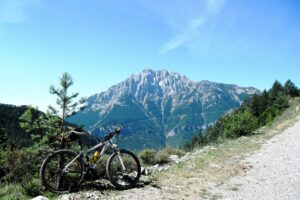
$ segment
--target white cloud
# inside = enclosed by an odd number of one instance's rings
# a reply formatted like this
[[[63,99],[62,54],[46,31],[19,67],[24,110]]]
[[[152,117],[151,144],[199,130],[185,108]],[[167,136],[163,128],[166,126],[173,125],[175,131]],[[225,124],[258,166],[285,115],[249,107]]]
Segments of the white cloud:
[[[160,54],[164,54],[172,50],[181,46],[187,42],[192,40],[193,39],[198,36],[197,29],[200,27],[205,23],[206,19],[207,18],[199,18],[191,21],[190,25],[189,25],[187,30],[181,33],[176,35],[173,37],[167,42],[162,45],[159,52]]]
[[[28,16],[26,12],[26,10],[28,7],[36,4],[39,3],[39,0],[0,0],[0,23],[19,23],[28,20]]]
[[[206,7],[207,10],[209,14],[213,14],[211,15],[217,14],[221,11],[224,6],[225,2],[225,0],[204,0]]]
[[[169,52],[188,43],[192,43],[194,39],[196,39],[199,35],[199,31],[202,26],[206,23],[207,23],[208,19],[213,16],[218,14],[223,8],[225,4],[225,0],[201,0],[202,4],[195,6],[194,6],[192,11],[189,6],[189,10],[185,10],[190,12],[186,14],[186,19],[185,24],[181,24],[181,28],[180,30],[176,30],[174,31],[175,33],[173,37],[172,37],[160,47],[159,53],[164,54]],[[177,19],[172,19],[173,23]],[[194,3],[191,1],[189,1],[189,3]],[[196,11],[199,10],[199,12]]]

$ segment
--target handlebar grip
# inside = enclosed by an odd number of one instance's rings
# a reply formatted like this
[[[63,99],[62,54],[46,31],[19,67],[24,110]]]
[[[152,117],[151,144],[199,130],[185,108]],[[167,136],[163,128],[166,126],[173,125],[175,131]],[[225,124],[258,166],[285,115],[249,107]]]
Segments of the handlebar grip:
[[[115,129],[115,131],[118,135],[121,131],[121,128],[119,127]]]
[[[114,132],[109,133],[106,135],[104,137],[102,141],[106,141],[109,140],[115,136],[115,135],[120,133],[121,132],[121,128],[119,127],[120,128],[116,128]]]

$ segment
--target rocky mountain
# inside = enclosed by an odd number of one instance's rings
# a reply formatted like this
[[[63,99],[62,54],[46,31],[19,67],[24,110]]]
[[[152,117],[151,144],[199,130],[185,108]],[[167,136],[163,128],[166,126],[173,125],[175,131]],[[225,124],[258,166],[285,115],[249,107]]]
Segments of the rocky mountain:
[[[140,73],[133,75],[124,81],[110,88],[106,91],[92,96],[88,98],[86,109],[79,113],[69,119],[70,123],[75,123],[81,125],[92,134],[101,137],[105,133],[117,126],[123,127],[123,132],[119,139],[119,143],[124,147],[139,150],[146,148],[161,148],[167,146],[180,146],[190,139],[196,133],[205,128],[210,124],[215,122],[222,115],[232,109],[239,107],[244,98],[257,92],[257,89],[250,87],[240,87],[235,85],[216,83],[207,81],[195,82],[182,75],[164,70],[160,71],[154,71],[149,68]]]

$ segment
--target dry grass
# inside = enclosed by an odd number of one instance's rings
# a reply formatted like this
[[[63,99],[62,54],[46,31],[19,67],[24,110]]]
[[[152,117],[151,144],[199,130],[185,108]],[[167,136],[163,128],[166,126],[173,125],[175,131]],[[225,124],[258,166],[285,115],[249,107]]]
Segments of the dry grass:
[[[241,160],[252,154],[260,148],[265,141],[280,133],[299,119],[300,113],[300,108],[299,110],[300,103],[299,99],[294,99],[290,108],[289,108],[280,116],[275,119],[273,123],[260,129],[257,134],[249,137],[244,137],[234,140],[230,140],[226,141],[222,144],[214,146],[215,149],[201,154],[195,158],[185,163],[181,163],[172,167],[167,171],[161,173],[158,178],[157,182],[160,187],[167,192],[174,192],[173,189],[176,188],[179,199],[199,198],[200,197],[204,199],[219,199],[220,197],[209,194],[209,188],[219,185],[221,185],[232,176],[244,173],[252,167],[251,165],[241,164]]]

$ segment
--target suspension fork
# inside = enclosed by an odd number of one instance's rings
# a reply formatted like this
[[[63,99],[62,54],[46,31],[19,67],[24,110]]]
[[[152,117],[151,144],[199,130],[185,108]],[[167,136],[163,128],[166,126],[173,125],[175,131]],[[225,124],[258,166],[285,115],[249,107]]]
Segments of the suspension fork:
[[[117,151],[117,156],[120,163],[123,171],[127,170],[126,169],[125,165],[124,164],[123,160],[120,154],[120,150]]]
[[[123,171],[127,170],[126,169],[125,165],[124,164],[123,160],[120,154],[120,150],[115,143],[114,145],[110,139],[109,142],[111,146],[115,151],[117,155],[117,157],[119,161],[119,162],[121,165]]]

